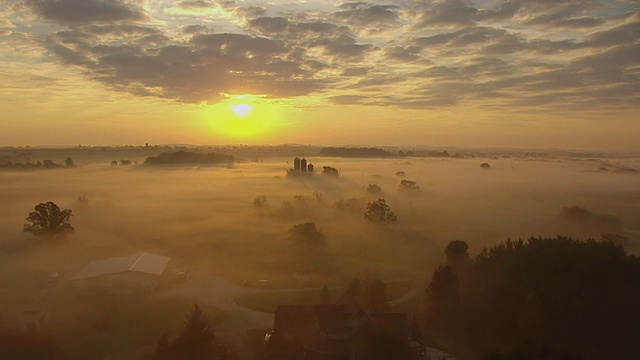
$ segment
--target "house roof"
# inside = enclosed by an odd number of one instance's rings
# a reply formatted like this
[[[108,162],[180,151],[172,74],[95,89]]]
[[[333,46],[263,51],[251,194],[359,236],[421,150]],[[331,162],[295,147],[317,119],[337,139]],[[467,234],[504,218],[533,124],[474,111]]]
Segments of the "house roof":
[[[317,328],[326,330],[339,324],[344,319],[346,307],[341,304],[299,304],[297,305],[278,305],[275,313],[274,324],[274,331],[281,333],[285,339],[290,340],[307,336],[312,331]]]
[[[405,313],[369,313],[358,306],[356,301],[346,301],[350,304],[319,304],[277,305],[274,321],[274,332],[279,334],[286,341],[292,343],[301,342],[304,350],[325,354],[343,354],[348,353],[354,337],[363,329],[373,326],[404,339],[409,338],[410,334],[409,322]],[[354,307],[358,310],[354,313],[350,312],[349,307]]]
[[[406,313],[372,313],[370,315],[374,323],[379,327],[383,329],[392,334],[394,334],[402,338],[406,338],[411,335],[409,322]]]
[[[161,276],[171,258],[166,256],[143,253],[139,254],[126,256],[96,261],[91,262],[87,266],[71,277],[71,280],[77,280],[124,272],[134,272]]]

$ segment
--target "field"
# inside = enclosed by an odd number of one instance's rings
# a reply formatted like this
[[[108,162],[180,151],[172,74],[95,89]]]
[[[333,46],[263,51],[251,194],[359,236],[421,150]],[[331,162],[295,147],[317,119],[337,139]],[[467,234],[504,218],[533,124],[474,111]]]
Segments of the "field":
[[[71,276],[91,261],[143,252],[172,256],[172,267],[206,274],[199,286],[207,287],[207,275],[236,284],[220,304],[207,303],[206,311],[221,327],[241,312],[229,302],[233,300],[248,309],[243,316],[252,317],[251,310],[271,313],[277,304],[317,302],[321,285],[331,286],[334,299],[352,277],[392,279],[420,279],[425,285],[433,269],[443,261],[445,244],[453,240],[466,240],[473,256],[486,246],[511,238],[564,235],[599,239],[605,231],[619,234],[628,252],[640,253],[640,171],[639,158],[504,157],[352,159],[306,156],[319,171],[310,177],[290,178],[284,174],[293,166],[292,159],[272,150],[262,157],[256,150],[232,166],[111,166],[108,159],[124,156],[139,163],[154,151],[147,149],[125,153],[100,152],[94,158],[84,150],[57,150],[41,156],[76,156],[76,167],[33,171],[4,171],[0,173],[0,285],[0,326],[10,326],[23,308],[45,308],[51,316],[51,330],[58,334],[61,349],[73,360],[98,356],[115,356],[149,348],[162,332],[176,333],[193,303],[216,293],[216,289],[186,292],[173,291],[171,299],[149,294],[128,299],[71,297]],[[21,231],[27,215],[38,203],[48,201],[72,210],[75,233],[61,241],[47,242]],[[296,250],[288,233],[293,225],[312,221],[325,237],[321,254]],[[367,203],[383,197],[398,220],[396,224],[373,225],[363,221]],[[616,218],[617,227],[601,227],[562,215],[564,207],[583,207],[590,216]],[[390,298],[400,297],[412,287],[407,282],[389,285]],[[415,180],[421,191],[408,194],[397,188],[401,180]],[[268,325],[269,318],[253,322],[245,319],[228,328],[227,334],[236,334],[244,324]],[[267,279],[269,290],[243,289],[241,283]],[[320,173],[323,166],[338,168],[341,174],[334,178]],[[54,290],[46,279],[54,271],[61,275]],[[366,190],[373,183],[384,191],[375,195]],[[264,196],[263,206],[254,206],[254,198]],[[481,169],[482,162],[490,163],[491,169]],[[298,291],[294,288],[313,288],[318,290]],[[83,195],[88,201],[77,201]]]

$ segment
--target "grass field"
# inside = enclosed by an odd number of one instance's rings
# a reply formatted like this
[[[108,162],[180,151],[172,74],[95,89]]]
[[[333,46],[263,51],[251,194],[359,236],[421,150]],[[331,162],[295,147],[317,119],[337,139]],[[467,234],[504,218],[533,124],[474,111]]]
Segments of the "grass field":
[[[51,323],[49,328],[56,342],[61,356],[66,359],[90,359],[113,358],[123,359],[146,348],[152,349],[161,334],[166,333],[171,336],[176,335],[195,304],[191,300],[178,300],[156,299],[145,296],[101,296],[93,298],[81,298],[58,304],[51,309]],[[210,306],[200,306],[213,325],[227,318],[227,314],[220,310]]]

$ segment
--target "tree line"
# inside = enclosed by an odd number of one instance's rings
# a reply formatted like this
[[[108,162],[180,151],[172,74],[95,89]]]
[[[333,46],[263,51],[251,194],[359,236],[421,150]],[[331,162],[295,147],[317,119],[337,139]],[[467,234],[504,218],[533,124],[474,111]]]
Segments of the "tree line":
[[[640,343],[636,340],[640,329],[640,259],[626,253],[622,246],[611,242],[583,241],[565,237],[551,238],[531,238],[527,240],[508,240],[484,249],[474,258],[469,257],[467,244],[461,241],[451,242],[446,249],[447,262],[435,270],[426,292],[427,297],[422,316],[423,327],[428,341],[470,359],[636,359],[640,358]]]

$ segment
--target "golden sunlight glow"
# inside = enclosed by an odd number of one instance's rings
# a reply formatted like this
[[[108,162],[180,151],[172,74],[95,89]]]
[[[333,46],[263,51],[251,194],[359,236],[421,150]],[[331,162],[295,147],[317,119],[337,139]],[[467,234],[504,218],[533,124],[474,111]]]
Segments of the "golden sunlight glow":
[[[260,139],[267,136],[278,124],[283,107],[281,102],[269,99],[264,95],[243,94],[241,95],[223,94],[226,99],[216,104],[201,103],[199,107],[202,118],[212,129],[218,136],[232,140],[247,140]]]
[[[254,106],[249,105],[242,103],[244,104],[232,105],[231,108],[239,117],[244,118],[253,110]]]

